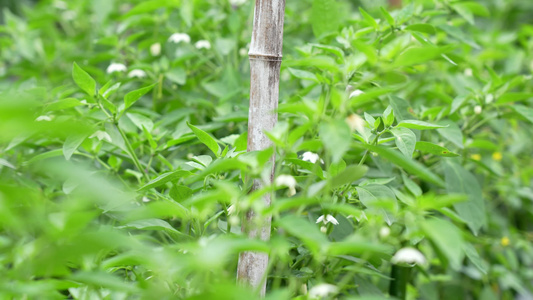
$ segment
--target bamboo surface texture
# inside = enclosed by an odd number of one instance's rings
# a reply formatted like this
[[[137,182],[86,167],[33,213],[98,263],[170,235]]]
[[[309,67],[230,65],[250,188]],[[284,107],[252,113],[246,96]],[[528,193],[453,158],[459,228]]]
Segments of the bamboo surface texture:
[[[282,59],[283,29],[285,0],[256,0],[254,15],[253,30],[249,53],[251,77],[250,100],[248,131],[248,151],[253,151],[266,149],[272,146],[272,143],[263,132],[273,129],[277,121],[276,111],[278,104],[280,68]],[[266,287],[266,272],[268,264],[268,254],[257,252],[242,252],[239,258],[237,277],[239,281],[249,285],[259,290],[261,295],[264,296]],[[259,218],[251,209],[246,215],[242,227],[243,231],[251,238],[258,238],[262,240],[269,240],[271,228],[271,216]],[[266,183],[256,178],[253,183],[252,191],[259,189]],[[270,168],[269,185],[272,181],[274,174],[274,160],[272,156],[271,163],[266,167]],[[271,202],[271,197],[268,193],[263,199],[268,206]]]

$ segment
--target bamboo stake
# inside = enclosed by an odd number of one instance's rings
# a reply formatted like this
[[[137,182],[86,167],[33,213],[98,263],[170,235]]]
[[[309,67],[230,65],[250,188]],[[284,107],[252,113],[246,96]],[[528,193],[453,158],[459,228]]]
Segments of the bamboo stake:
[[[256,0],[254,15],[253,30],[249,54],[251,77],[250,102],[248,129],[248,151],[265,150],[273,145],[264,132],[273,128],[277,121],[277,116],[274,112],[278,105],[280,68],[282,57],[283,29],[285,0]],[[240,254],[238,264],[237,277],[238,281],[249,285],[260,290],[261,297],[265,295],[266,287],[266,273],[268,262],[268,254],[264,253],[247,251]],[[243,231],[251,238],[258,238],[265,241],[270,239],[271,223],[271,215],[260,219],[251,209],[247,213],[242,226]],[[263,184],[260,180],[253,180],[252,191],[261,188]],[[274,175],[274,157],[272,157],[270,167],[270,184]],[[263,199],[266,205],[270,205],[272,197],[268,194]]]

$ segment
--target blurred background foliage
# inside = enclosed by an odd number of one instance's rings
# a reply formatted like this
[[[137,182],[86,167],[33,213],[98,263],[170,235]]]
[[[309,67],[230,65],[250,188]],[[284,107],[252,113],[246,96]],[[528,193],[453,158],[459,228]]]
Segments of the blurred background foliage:
[[[386,9],[388,1],[287,1],[278,127],[268,134],[277,148],[245,154],[249,81],[248,49],[251,33],[253,1],[180,0],[118,1],[109,0],[43,1],[2,1],[0,36],[0,296],[7,299],[254,299],[253,290],[234,284],[238,253],[245,250],[268,251],[271,257],[267,281],[267,299],[343,298],[362,299],[532,299],[533,283],[533,182],[532,137],[533,2],[526,0],[449,1],[445,0],[404,0],[400,9]],[[275,217],[270,243],[248,240],[240,231],[240,218],[249,208]],[[265,178],[264,167],[273,150],[276,157],[276,184],[248,194],[250,178]],[[426,263],[392,264],[400,248],[418,248]],[[264,207],[259,200],[267,192],[275,196],[273,207]]]

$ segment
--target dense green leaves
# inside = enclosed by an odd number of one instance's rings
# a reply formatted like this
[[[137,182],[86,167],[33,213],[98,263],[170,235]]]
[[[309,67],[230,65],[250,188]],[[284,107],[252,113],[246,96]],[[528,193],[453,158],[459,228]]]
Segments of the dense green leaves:
[[[446,190],[450,193],[468,194],[468,201],[455,204],[454,207],[457,212],[467,223],[474,234],[478,234],[479,230],[486,224],[486,217],[485,206],[480,185],[475,177],[461,166],[455,162],[449,160],[444,163],[444,169],[446,184]]]

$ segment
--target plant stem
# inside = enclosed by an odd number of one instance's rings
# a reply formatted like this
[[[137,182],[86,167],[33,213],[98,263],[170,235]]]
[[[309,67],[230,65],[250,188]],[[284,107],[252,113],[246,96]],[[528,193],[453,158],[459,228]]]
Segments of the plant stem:
[[[129,154],[138,170],[142,173],[144,178],[148,181],[150,180],[147,173],[144,170],[139,160],[136,155],[134,150],[126,135],[122,129],[116,124],[115,125],[115,126],[119,132],[125,142],[126,146],[128,150]]]

